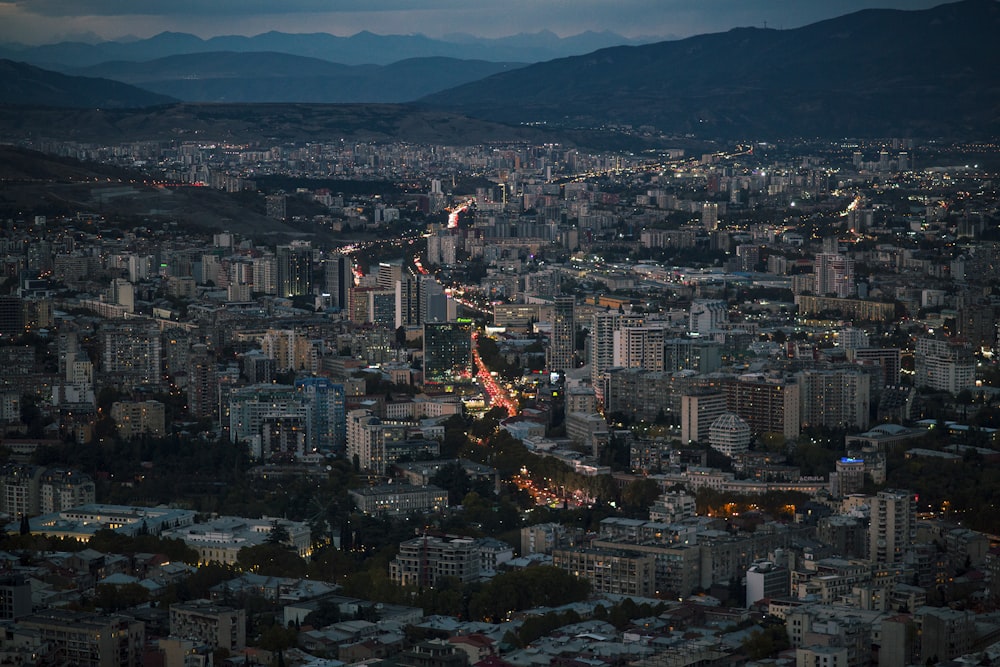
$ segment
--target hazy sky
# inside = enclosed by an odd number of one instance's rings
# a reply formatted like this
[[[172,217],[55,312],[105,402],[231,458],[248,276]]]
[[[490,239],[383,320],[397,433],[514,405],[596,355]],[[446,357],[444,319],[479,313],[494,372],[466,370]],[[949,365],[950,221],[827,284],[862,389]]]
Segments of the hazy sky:
[[[163,31],[189,32],[203,37],[238,34],[253,35],[272,30],[294,33],[315,32],[350,35],[365,29],[380,34],[423,34],[434,37],[459,32],[490,38],[546,29],[565,36],[588,30],[608,30],[632,37],[648,36],[675,37],[726,30],[739,26],[795,27],[869,7],[916,9],[943,4],[938,0],[466,0],[0,0],[0,41],[38,44],[71,39],[116,39],[124,36],[147,37]]]

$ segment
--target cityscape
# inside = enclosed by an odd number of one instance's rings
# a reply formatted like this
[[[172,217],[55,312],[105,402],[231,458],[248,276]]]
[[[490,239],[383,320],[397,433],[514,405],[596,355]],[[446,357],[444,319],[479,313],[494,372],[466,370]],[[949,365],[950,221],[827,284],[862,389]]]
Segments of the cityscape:
[[[185,113],[230,114],[235,107],[187,102],[108,117],[88,108],[46,130],[53,108],[0,110],[0,538],[0,664],[189,667],[263,665],[418,667],[878,667],[1000,665],[1000,150],[987,131],[762,137],[704,134],[610,118],[599,125],[468,125],[418,109],[369,112],[373,130],[319,128],[315,108],[282,127],[285,103],[210,124]],[[440,122],[464,140],[428,141],[411,129],[389,131],[389,112],[409,118],[394,128]],[[995,1],[957,4],[997,12]]]

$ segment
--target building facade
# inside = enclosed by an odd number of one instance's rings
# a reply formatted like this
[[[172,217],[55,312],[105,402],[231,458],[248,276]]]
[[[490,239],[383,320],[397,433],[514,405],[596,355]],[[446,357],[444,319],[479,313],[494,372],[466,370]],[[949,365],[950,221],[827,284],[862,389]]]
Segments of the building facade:
[[[204,600],[170,605],[169,628],[172,636],[198,640],[216,649],[225,649],[229,651],[238,651],[246,648],[246,611],[215,604]]]
[[[428,322],[423,324],[424,384],[440,385],[471,384],[474,376],[472,358],[472,336],[473,326],[471,322]]]
[[[589,580],[593,592],[651,597],[655,596],[656,567],[654,555],[631,553],[622,550],[587,548],[565,548],[552,550],[553,565],[574,575]]]
[[[575,298],[571,296],[557,296],[554,300],[551,337],[548,351],[547,366],[550,371],[564,371],[574,368],[575,334]]]
[[[441,537],[424,535],[401,543],[398,554],[390,564],[390,577],[392,581],[403,586],[423,586],[433,588],[442,578],[450,577],[465,583],[477,580],[480,575],[481,556],[473,539],[450,536]]]
[[[873,563],[890,565],[901,563],[907,548],[913,543],[915,532],[915,508],[914,497],[911,492],[898,490],[881,491],[872,499],[869,532],[869,558]]]

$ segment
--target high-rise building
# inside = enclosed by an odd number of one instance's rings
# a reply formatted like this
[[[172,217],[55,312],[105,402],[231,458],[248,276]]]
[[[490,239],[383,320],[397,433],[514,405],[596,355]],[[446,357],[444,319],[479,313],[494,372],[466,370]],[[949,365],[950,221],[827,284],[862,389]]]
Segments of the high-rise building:
[[[277,363],[275,359],[268,356],[259,350],[253,350],[242,356],[241,364],[242,373],[250,384],[263,384],[272,382],[277,372]]]
[[[613,361],[615,367],[641,368],[652,371],[664,371],[664,343],[665,335],[663,327],[645,327],[623,327],[614,332],[614,356]]]
[[[697,442],[703,444],[708,442],[710,428],[714,421],[724,414],[727,408],[726,396],[722,392],[715,390],[703,390],[683,394],[680,399],[681,413],[681,443]]]
[[[722,364],[721,345],[715,341],[693,338],[673,338],[664,341],[664,371],[671,372],[692,370],[702,374],[712,373],[718,370]]]
[[[228,282],[227,287],[227,300],[231,302],[243,302],[250,301],[255,288],[252,262],[245,260],[227,261],[225,265],[225,272]]]
[[[411,271],[404,271],[400,280],[395,283],[395,327],[404,326],[413,326],[422,324],[426,308],[423,302],[424,292],[423,285],[425,281]]]
[[[110,300],[114,303],[123,306],[128,313],[135,312],[135,289],[133,284],[124,278],[117,278],[112,280],[109,292]]]
[[[877,564],[891,565],[901,563],[906,549],[912,544],[915,533],[915,506],[913,494],[909,491],[897,490],[880,491],[872,500],[869,533],[869,560]]]
[[[418,325],[427,322],[439,322],[454,321],[457,317],[457,303],[445,293],[442,287],[436,280],[425,278],[420,281],[419,312]]]
[[[384,474],[388,465],[399,459],[401,444],[406,440],[406,426],[398,423],[385,423],[368,410],[360,409],[348,412],[346,416],[346,454],[349,461],[356,462],[359,469]]]
[[[953,394],[975,386],[976,362],[970,349],[961,344],[950,341],[924,338],[916,340],[914,359],[915,376],[913,385],[917,387],[926,386],[939,391],[947,391]]]
[[[607,391],[607,374],[609,369],[615,366],[615,335],[617,331],[624,327],[632,325],[640,326],[643,320],[640,316],[621,313],[617,311],[610,310],[603,312],[598,312],[593,315],[589,340],[590,344],[590,359],[592,384],[599,399],[603,401]]]
[[[852,368],[837,368],[839,369],[806,370],[799,373],[798,378],[800,390],[800,411],[802,427],[822,426],[835,429],[848,428],[867,430],[870,420],[869,414],[871,391],[871,375],[860,369]]]
[[[395,289],[380,289],[371,290],[367,292],[368,302],[368,321],[377,326],[392,329],[397,328],[397,294]]]
[[[270,453],[264,449],[265,440],[274,440],[276,434],[280,435],[280,428],[276,432],[277,422],[282,420],[289,425],[305,424],[306,428],[305,438],[308,439],[308,426],[311,422],[311,406],[306,395],[287,385],[254,385],[232,390],[229,394],[228,404],[230,437],[232,442],[242,442],[246,443],[252,457],[258,459],[269,457]]]
[[[708,231],[713,231],[717,229],[718,225],[719,207],[718,203],[710,202],[705,202],[702,207],[702,226]]]
[[[376,284],[381,289],[394,290],[397,282],[401,280],[403,276],[403,269],[402,262],[398,260],[389,262],[381,262],[378,267],[376,277]]]
[[[254,291],[264,294],[271,295],[277,294],[277,287],[278,283],[277,272],[277,260],[274,254],[267,254],[260,257],[255,257],[251,260],[254,283]]]
[[[281,297],[289,297],[307,295],[312,292],[312,250],[307,244],[295,243],[290,245],[284,245],[276,247],[277,285],[277,294]]]
[[[846,350],[854,350],[862,348],[868,348],[869,344],[869,339],[867,333],[862,329],[851,327],[844,327],[837,332],[837,345]]]
[[[424,383],[438,385],[471,384],[474,377],[472,361],[472,336],[473,326],[471,322],[445,322],[439,323],[425,322],[423,326]]]
[[[867,475],[866,470],[867,465],[865,459],[849,457],[842,457],[835,462],[835,473],[830,474],[831,488],[831,495],[838,497],[843,497],[862,492]]]
[[[302,333],[295,329],[268,329],[261,340],[261,351],[268,357],[274,359],[276,368],[280,371],[293,370],[297,371],[304,370],[315,372],[318,367],[318,353],[312,342]]]
[[[689,331],[703,336],[717,330],[723,329],[728,322],[728,306],[724,300],[695,299],[692,303],[689,315]]]
[[[23,308],[23,303],[20,298],[13,296],[0,296],[0,334],[17,335],[23,333],[25,328]]]
[[[916,615],[917,624],[919,628],[920,657],[932,662],[950,662],[954,659],[973,652],[979,635],[977,628],[978,613],[967,609],[937,608],[922,606]]]
[[[204,344],[195,344],[188,358],[188,383],[187,387],[188,401],[188,411],[191,416],[197,419],[210,418],[217,419],[217,387],[215,358]]]
[[[818,253],[816,257],[814,269],[816,286],[815,291],[816,295],[824,296],[831,293],[840,298],[846,298],[856,294],[855,279],[855,261],[847,256],[835,253]]]
[[[309,440],[310,448],[317,451],[342,453],[346,445],[346,420],[345,403],[346,397],[344,385],[336,383],[323,377],[296,379],[295,388],[306,395],[311,406],[311,422],[309,432]]]
[[[995,348],[997,343],[997,322],[1000,309],[988,303],[977,302],[960,308],[956,320],[956,335],[966,339],[974,348]],[[953,279],[959,280],[953,272]]]
[[[548,350],[548,367],[550,371],[564,371],[574,368],[575,332],[575,298],[571,296],[556,296],[554,302],[552,328],[550,343]]]
[[[137,319],[116,321],[101,328],[102,346],[102,369],[104,373],[119,376],[127,386],[159,387],[162,379],[161,337],[158,326],[153,321]]]
[[[330,296],[331,306],[344,310],[348,308],[349,290],[354,284],[351,257],[340,253],[334,253],[323,261],[325,290]]]
[[[741,271],[756,271],[761,261],[761,246],[758,244],[739,244],[736,248],[736,257],[738,261],[738,269]]]
[[[749,424],[753,433],[757,435],[764,433],[779,433],[787,437],[796,437],[800,431],[800,395],[799,386],[794,380],[769,378],[755,374],[751,374],[723,383],[723,389],[726,394],[728,411],[736,413]]]

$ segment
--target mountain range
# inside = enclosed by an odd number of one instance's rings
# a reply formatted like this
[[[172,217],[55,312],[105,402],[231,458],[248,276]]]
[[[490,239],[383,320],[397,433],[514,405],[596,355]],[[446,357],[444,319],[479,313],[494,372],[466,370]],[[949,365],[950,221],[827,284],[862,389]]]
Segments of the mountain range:
[[[46,70],[24,63],[0,59],[0,104],[6,105],[84,108],[131,108],[148,107],[176,102],[174,98],[147,91],[121,82],[98,78],[71,76]]]
[[[439,57],[413,58],[386,65],[346,65],[315,58],[272,52],[260,53],[215,52],[209,53],[171,56],[146,62],[112,61],[89,67],[63,70],[66,74],[113,79],[180,100],[196,102],[280,103],[294,102],[309,103],[395,103],[406,102],[497,73],[522,67],[525,63],[509,63]]]
[[[227,104],[223,113],[189,104],[175,114],[157,110],[148,125],[182,121],[218,127],[230,113],[238,126],[297,135],[346,124],[356,132],[364,122],[377,123],[373,134],[392,137],[391,127],[417,127],[425,136],[440,135],[448,122],[464,128],[460,135],[471,138],[476,127],[496,137],[500,123],[523,128],[544,126],[564,133],[613,127],[647,129],[643,134],[719,138],[744,138],[904,136],[978,138],[1000,134],[1000,51],[992,43],[1000,29],[1000,4],[995,0],[963,0],[922,11],[866,10],[791,30],[746,28],[641,46],[619,46],[523,66],[515,62],[462,61],[449,58],[416,58],[385,65],[345,65],[288,53],[216,53],[171,57],[139,63],[111,62],[72,71],[139,83],[158,92],[137,89],[125,100],[126,83],[69,77],[10,62],[0,65],[0,103],[110,108],[155,105],[170,101],[162,94],[194,101],[258,102],[405,101],[420,97],[414,106],[334,109],[285,112],[313,125],[296,130],[269,111]],[[24,111],[0,114],[0,131],[11,119],[23,124]],[[488,123],[458,122],[456,112]],[[133,112],[126,123],[133,127],[144,127]],[[124,122],[91,115],[98,123]],[[182,123],[171,131],[187,132]],[[304,49],[312,36],[302,35]]]
[[[300,34],[270,32],[254,36],[220,36],[207,39],[184,33],[165,32],[146,39],[130,41],[112,41],[96,43],[67,42],[38,46],[11,44],[0,45],[0,57],[25,62],[52,69],[87,67],[110,61],[147,61],[178,55],[221,52],[247,53],[252,52],[284,53],[350,65],[377,64],[384,65],[412,58],[445,57],[463,60],[485,60],[497,62],[535,62],[584,53],[615,45],[643,43],[651,40],[631,40],[611,32],[587,32],[563,38],[548,31],[491,39],[458,34],[436,39],[420,35],[380,35],[363,31],[347,38],[324,33]]]
[[[866,10],[790,30],[746,28],[647,45],[602,49],[590,54],[539,63],[428,96],[421,103],[502,122],[598,127],[610,124],[647,125],[670,132],[712,136],[920,136],[995,135],[1000,128],[1000,55],[994,40],[1000,29],[1000,5],[994,0],[965,0],[920,11]]]

